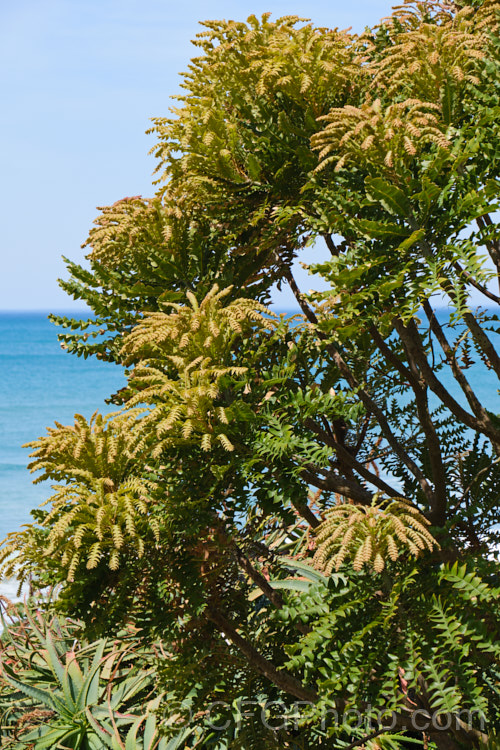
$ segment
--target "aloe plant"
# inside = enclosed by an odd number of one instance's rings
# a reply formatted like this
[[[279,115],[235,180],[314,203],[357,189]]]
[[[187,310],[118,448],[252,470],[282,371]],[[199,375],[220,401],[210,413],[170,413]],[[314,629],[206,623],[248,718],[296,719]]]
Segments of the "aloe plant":
[[[2,614],[3,630],[0,647],[0,709],[2,713],[2,747],[16,749],[30,747],[36,750],[67,748],[74,750],[122,750],[126,747],[164,750],[168,742],[159,736],[154,711],[159,699],[153,700],[154,676],[152,669],[148,669],[148,657],[143,648],[138,659],[140,646],[132,634],[112,643],[103,639],[90,643],[77,641],[79,623],[46,614],[27,605],[19,605]],[[134,667],[133,658],[141,665]]]

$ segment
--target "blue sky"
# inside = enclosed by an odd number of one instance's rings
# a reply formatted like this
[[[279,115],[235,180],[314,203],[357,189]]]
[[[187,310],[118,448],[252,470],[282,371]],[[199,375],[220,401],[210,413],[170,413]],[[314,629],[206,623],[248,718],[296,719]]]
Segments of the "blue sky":
[[[97,213],[96,206],[109,204],[126,195],[151,195],[154,160],[147,154],[155,140],[145,134],[150,117],[167,115],[171,95],[178,92],[178,72],[184,70],[195,51],[190,42],[199,29],[198,21],[208,18],[246,19],[248,15],[271,11],[274,17],[291,13],[310,18],[317,25],[361,30],[389,13],[392,3],[387,0],[271,0],[213,1],[185,0],[18,0],[0,5],[0,67],[3,72],[0,119],[0,164],[3,177],[0,196],[2,273],[0,279],[0,309],[71,309],[72,303],[58,287],[56,279],[66,274],[61,255],[80,261],[84,254],[80,247]],[[288,307],[293,304],[289,295],[279,297],[279,306]]]

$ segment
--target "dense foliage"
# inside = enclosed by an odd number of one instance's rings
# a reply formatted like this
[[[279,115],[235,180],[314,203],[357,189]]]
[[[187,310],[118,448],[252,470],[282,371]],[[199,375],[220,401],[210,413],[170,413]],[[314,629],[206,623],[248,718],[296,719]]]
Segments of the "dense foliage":
[[[117,412],[56,426],[32,445],[32,470],[57,483],[48,504],[33,512],[34,522],[3,542],[3,571],[56,593],[35,612],[18,611],[4,632],[0,702],[6,747],[50,747],[174,748],[355,748],[386,750],[416,746],[446,750],[497,747],[500,730],[500,424],[496,396],[481,397],[481,371],[500,377],[497,347],[500,263],[498,147],[500,102],[498,0],[423,1],[405,3],[363,35],[316,27],[297,17],[205,22],[173,116],[154,120],[158,180],[155,198],[131,197],[102,209],[87,242],[89,267],[69,263],[70,278],[61,286],[95,313],[89,321],[58,318],[63,346],[80,356],[94,355],[128,368],[127,387],[112,396]],[[301,312],[290,318],[270,310],[273,284],[290,286]],[[328,284],[328,292],[306,292],[296,285],[293,262],[298,258]],[[316,247],[325,242],[331,258],[318,263]],[[82,641],[76,653],[68,647],[66,631]],[[134,652],[137,674],[123,669]]]

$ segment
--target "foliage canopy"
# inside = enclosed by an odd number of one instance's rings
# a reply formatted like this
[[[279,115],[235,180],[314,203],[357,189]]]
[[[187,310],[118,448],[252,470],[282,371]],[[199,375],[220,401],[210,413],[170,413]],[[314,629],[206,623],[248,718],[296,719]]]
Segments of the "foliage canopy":
[[[196,40],[200,53],[183,76],[184,91],[170,117],[153,120],[158,190],[153,198],[129,197],[101,210],[87,241],[89,268],[70,263],[64,290],[93,309],[91,320],[56,318],[64,347],[80,356],[93,355],[129,368],[127,387],[112,396],[117,412],[55,427],[32,444],[32,469],[57,483],[47,505],[33,512],[34,522],[3,542],[3,569],[38,587],[58,587],[57,597],[40,605],[46,619],[43,641],[66,615],[100,665],[107,636],[122,644],[124,628],[132,628],[138,656],[152,671],[137,676],[141,690],[152,689],[156,724],[138,714],[121,723],[91,705],[84,710],[90,738],[102,713],[108,747],[320,748],[496,748],[500,722],[500,574],[496,554],[500,540],[500,413],[480,392],[481,367],[500,378],[497,347],[500,264],[499,187],[499,0],[407,0],[377,26],[360,34],[316,27],[297,17],[205,22]],[[2,730],[10,746],[44,748],[39,718],[31,716],[23,735],[22,716]],[[291,317],[272,312],[271,293],[274,284],[290,286],[301,313]],[[306,293],[296,285],[293,262],[306,259],[310,273],[328,281],[328,291]],[[85,732],[66,712],[64,741],[83,748]],[[4,659],[2,705],[14,702],[12,670]],[[127,703],[126,677],[117,672],[113,689]],[[36,700],[21,664],[17,688]],[[314,257],[319,243],[326,243],[331,257],[321,263]],[[45,718],[57,734],[62,720]],[[19,637],[18,620],[6,630]]]

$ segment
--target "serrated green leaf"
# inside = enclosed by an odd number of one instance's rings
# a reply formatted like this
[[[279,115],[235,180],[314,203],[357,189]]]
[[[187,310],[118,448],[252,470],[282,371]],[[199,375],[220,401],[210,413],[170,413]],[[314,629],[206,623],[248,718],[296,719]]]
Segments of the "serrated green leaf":
[[[357,226],[363,236],[372,239],[377,239],[381,240],[390,239],[395,239],[408,237],[411,233],[410,229],[400,225],[387,222],[374,221],[363,219],[357,222]]]
[[[367,196],[373,200],[378,202],[391,214],[401,218],[406,218],[410,214],[411,208],[411,204],[407,196],[401,189],[381,178],[367,177],[365,183]]]

